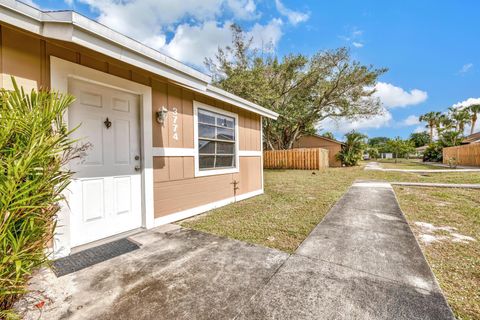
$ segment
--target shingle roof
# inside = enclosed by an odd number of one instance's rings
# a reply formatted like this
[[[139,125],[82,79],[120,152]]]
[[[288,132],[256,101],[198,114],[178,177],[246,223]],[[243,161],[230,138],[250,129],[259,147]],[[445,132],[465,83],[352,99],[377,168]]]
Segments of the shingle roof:
[[[478,132],[463,138],[465,139],[461,142],[464,143],[469,143],[480,142],[480,132]]]

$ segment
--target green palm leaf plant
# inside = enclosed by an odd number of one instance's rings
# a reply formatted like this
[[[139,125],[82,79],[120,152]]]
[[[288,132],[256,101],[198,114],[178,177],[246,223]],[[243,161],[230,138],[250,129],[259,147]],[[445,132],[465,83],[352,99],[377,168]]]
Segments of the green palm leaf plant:
[[[473,134],[475,133],[475,129],[476,123],[478,119],[478,115],[480,112],[480,104],[475,104],[471,105],[466,108],[470,114],[471,133],[469,134]]]
[[[0,177],[0,318],[13,319],[18,317],[12,309],[14,304],[27,290],[27,283],[34,271],[48,262],[47,250],[53,235],[56,217],[60,209],[59,203],[64,199],[62,193],[70,182],[72,173],[64,168],[68,161],[82,154],[87,146],[78,146],[70,137],[71,133],[63,121],[63,114],[74,100],[72,96],[45,91],[32,91],[28,94],[18,87],[13,78],[14,90],[10,91],[2,89],[0,93],[0,168],[1,172]]]
[[[431,143],[433,140],[434,131],[435,127],[437,130],[440,125],[440,121],[441,113],[439,112],[429,112],[419,117],[419,121],[428,123],[427,124],[426,126],[429,130],[430,139]]]
[[[345,166],[356,166],[363,157],[363,153],[367,146],[366,141],[365,143],[366,137],[365,135],[355,131],[351,131],[345,135],[346,139],[345,144],[342,146],[342,150],[336,155],[337,159],[341,161]]]

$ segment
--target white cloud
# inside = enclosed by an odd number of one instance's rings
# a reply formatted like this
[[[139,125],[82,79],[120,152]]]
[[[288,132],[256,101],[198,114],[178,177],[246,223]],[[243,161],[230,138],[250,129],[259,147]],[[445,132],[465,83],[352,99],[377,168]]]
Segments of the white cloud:
[[[390,125],[392,118],[392,114],[388,110],[384,110],[383,114],[379,115],[366,119],[351,120],[347,119],[339,119],[337,120],[329,118],[321,122],[318,127],[323,130],[330,131],[339,132],[344,134],[353,130],[372,129],[376,129]]]
[[[163,47],[166,53],[176,59],[198,65],[202,65],[204,58],[212,56],[216,53],[218,46],[225,46],[231,42],[231,36],[230,23],[227,22],[219,27],[215,21],[209,21],[199,26],[191,26],[187,24],[179,25],[175,31],[175,36],[168,44]]]
[[[287,17],[288,21],[293,25],[297,25],[299,23],[307,21],[309,18],[309,13],[304,13],[297,11],[292,10],[284,6],[284,4],[279,0],[275,0],[276,7],[280,14]]]
[[[249,36],[253,38],[252,47],[256,49],[261,49],[269,51],[276,47],[283,33],[281,29],[282,25],[281,19],[272,19],[267,25],[263,25],[256,23],[248,33]]]
[[[408,92],[401,88],[388,83],[378,82],[375,88],[376,90],[374,96],[380,100],[383,106],[382,114],[374,116],[370,118],[354,120],[346,119],[326,119],[319,124],[318,128],[324,130],[328,130],[341,133],[346,133],[352,130],[375,129],[390,126],[400,127],[403,126],[413,126],[419,124],[418,117],[414,115],[411,115],[402,121],[397,122],[393,120],[393,116],[389,110],[390,108],[401,107],[418,104],[426,100],[428,96],[426,92],[416,89],[414,89]]]
[[[227,0],[227,4],[230,10],[234,13],[237,18],[242,19],[249,20],[259,18],[261,14],[256,11],[256,5],[254,1],[252,0]]]
[[[470,71],[473,67],[474,66],[473,63],[468,63],[464,65],[463,65],[461,69],[459,71],[460,74],[464,74]]]
[[[227,21],[223,25],[219,25],[214,21],[208,21],[200,25],[193,26],[186,24],[182,24],[177,27],[174,38],[167,44],[160,47],[159,48],[164,50],[170,56],[181,61],[185,61],[193,64],[199,66],[203,64],[205,57],[213,57],[217,51],[218,47],[223,47],[231,43],[232,33],[230,28],[232,22]],[[280,19],[274,19],[267,24],[263,25],[256,23],[251,30],[247,32],[247,37],[253,37],[252,47],[258,49],[263,49],[267,51],[273,50],[276,46],[282,35],[281,28],[282,24]]]
[[[458,108],[463,109],[461,108],[467,107],[474,104],[480,104],[480,98],[469,98],[465,100],[454,104],[451,106],[454,108]]]
[[[412,126],[420,124],[419,117],[415,115],[410,115],[402,121],[401,120],[401,125],[406,126]]]
[[[365,43],[362,39],[363,34],[364,34],[363,30],[358,29],[357,27],[353,27],[348,33],[348,35],[343,35],[338,37],[347,42],[356,48],[360,48],[364,47]]]
[[[412,131],[415,133],[420,133],[426,131],[426,130],[425,126],[418,126]]]
[[[385,107],[388,108],[403,107],[411,105],[415,105],[424,102],[428,97],[427,92],[418,89],[414,89],[408,92],[401,88],[393,85],[389,83],[379,82],[375,87],[376,91],[374,94],[375,97],[379,98]]]
[[[212,57],[217,51],[218,47],[223,47],[231,43],[231,24],[240,20],[249,20],[244,29],[247,34],[253,37],[253,46],[258,49],[273,51],[283,35],[282,29],[283,25],[280,18],[273,18],[265,24],[254,21],[260,18],[261,14],[258,10],[255,0],[184,0],[180,1],[162,0],[63,0],[73,5],[75,1],[87,4],[92,12],[97,14],[97,21],[121,33],[131,37],[153,48],[164,52],[185,63],[203,67],[204,57]],[[281,9],[280,14],[285,15],[293,23],[299,23],[307,18],[304,14],[290,10],[279,2]]]

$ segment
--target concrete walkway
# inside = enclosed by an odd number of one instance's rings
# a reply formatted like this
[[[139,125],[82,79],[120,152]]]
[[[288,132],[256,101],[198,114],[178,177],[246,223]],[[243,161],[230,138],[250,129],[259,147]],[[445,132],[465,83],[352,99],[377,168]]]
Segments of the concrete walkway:
[[[263,290],[255,295],[251,302],[242,312],[240,319],[450,319],[454,318],[430,269],[400,209],[391,186],[385,183],[355,183],[289,259],[284,264]]]
[[[24,300],[18,308],[30,308],[24,319],[116,319],[332,319],[453,319],[452,314],[399,207],[391,186],[384,183],[355,183],[292,255],[276,250],[216,236],[172,225],[134,235],[130,238],[141,245],[139,249],[57,279],[49,269],[34,277],[31,288],[41,290],[47,302],[41,311],[34,307],[39,297]]]
[[[476,189],[480,189],[480,184],[462,184],[442,183],[426,183],[406,182],[391,182],[391,185],[407,186],[426,187],[430,187],[451,188],[457,188]]]
[[[480,172],[480,168],[476,168],[462,169],[461,168],[455,169],[404,169],[384,168],[380,166],[382,165],[377,162],[371,162],[366,165],[364,169],[367,170],[372,170],[388,172],[398,172],[421,173],[437,173],[460,172]]]

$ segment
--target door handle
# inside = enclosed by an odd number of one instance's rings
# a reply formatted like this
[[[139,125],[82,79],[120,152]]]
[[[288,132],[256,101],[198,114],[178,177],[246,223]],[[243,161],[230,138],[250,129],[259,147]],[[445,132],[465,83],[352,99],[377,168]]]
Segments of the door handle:
[[[138,165],[136,166],[135,167],[135,171],[140,171],[141,169],[142,168]]]

